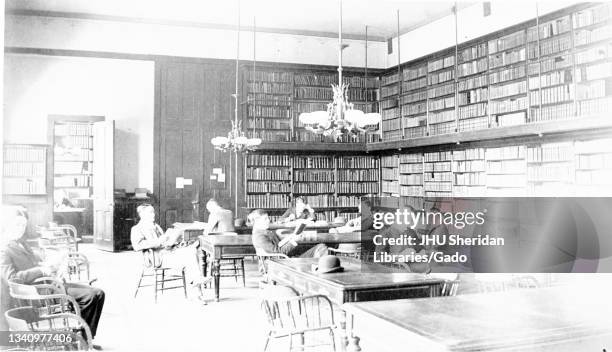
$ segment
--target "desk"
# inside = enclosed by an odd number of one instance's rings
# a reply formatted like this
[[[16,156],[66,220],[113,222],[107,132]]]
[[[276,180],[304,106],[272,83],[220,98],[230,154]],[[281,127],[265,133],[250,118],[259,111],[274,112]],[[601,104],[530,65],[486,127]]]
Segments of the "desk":
[[[252,244],[252,240],[250,235],[209,235],[205,236],[200,236],[201,257],[204,274],[207,272],[207,260],[209,255],[212,263],[211,272],[214,278],[215,292],[215,297],[218,302],[219,298],[219,288],[220,276],[219,269],[221,259],[232,257],[243,257],[255,255],[255,249]],[[355,232],[356,233],[342,234],[318,233],[314,235],[303,236],[296,241],[299,246],[307,246],[311,247],[322,242],[328,245],[336,245],[342,243],[361,243],[361,233]]]
[[[364,351],[399,351],[409,349],[413,351],[539,351],[602,351],[612,346],[612,308],[607,288],[581,287],[560,287],[536,289],[526,289],[485,294],[473,294],[425,299],[400,300],[381,302],[365,302],[344,304],[343,308],[348,316],[350,334],[361,337]],[[353,342],[358,343],[360,338],[352,338]],[[356,343],[352,350],[360,350]]]

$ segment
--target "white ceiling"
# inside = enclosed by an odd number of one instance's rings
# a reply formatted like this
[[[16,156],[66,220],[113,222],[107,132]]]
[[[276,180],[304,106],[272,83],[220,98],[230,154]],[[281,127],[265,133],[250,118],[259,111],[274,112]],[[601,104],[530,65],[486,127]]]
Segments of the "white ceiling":
[[[6,10],[19,13],[58,16],[70,16],[105,19],[123,19],[139,21],[157,21],[180,24],[195,25],[234,26],[237,22],[238,0],[43,0],[6,0]],[[400,33],[405,32],[451,13],[455,1],[371,0],[343,0],[343,33],[350,37],[363,37],[367,24],[370,38],[381,40],[395,35],[397,31],[397,10],[400,10]],[[240,7],[241,23],[242,27],[251,27],[255,15],[257,26],[260,30],[301,33],[315,35],[337,35],[338,29],[339,1],[330,0],[241,0]],[[459,2],[457,7],[462,8],[473,3]]]

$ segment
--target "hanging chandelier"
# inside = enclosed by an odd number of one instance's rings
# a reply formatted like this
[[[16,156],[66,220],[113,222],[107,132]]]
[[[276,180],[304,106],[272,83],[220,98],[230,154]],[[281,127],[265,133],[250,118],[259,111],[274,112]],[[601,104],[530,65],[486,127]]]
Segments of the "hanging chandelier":
[[[344,83],[342,79],[342,0],[339,0],[340,9],[339,24],[339,61],[338,74],[339,80],[337,85],[332,84],[333,94],[333,101],[328,104],[326,111],[317,111],[299,114],[299,120],[305,127],[309,131],[327,136],[331,136],[337,140],[343,135],[352,135],[354,136],[367,131],[369,126],[374,126],[380,123],[382,116],[378,113],[364,113],[363,111],[354,109],[354,105],[348,101],[348,91],[349,85]],[[365,87],[368,87],[366,77]]]
[[[236,63],[235,94],[232,94],[235,103],[234,114],[234,119],[232,122],[232,127],[226,137],[218,136],[211,139],[211,144],[218,150],[225,152],[231,151],[229,152],[241,153],[251,151],[261,144],[262,140],[259,138],[248,138],[242,130],[241,121],[238,120],[238,107],[239,103],[238,98],[238,85],[239,63],[240,33],[241,29],[240,24],[240,0],[238,3],[238,19]]]

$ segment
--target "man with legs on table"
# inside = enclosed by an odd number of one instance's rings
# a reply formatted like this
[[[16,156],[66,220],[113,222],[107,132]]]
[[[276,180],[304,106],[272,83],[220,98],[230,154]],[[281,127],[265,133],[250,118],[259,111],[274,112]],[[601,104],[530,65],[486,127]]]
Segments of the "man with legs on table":
[[[133,226],[131,230],[131,243],[135,251],[142,251],[150,249],[160,256],[163,266],[180,270],[184,268],[187,281],[195,288],[198,289],[198,294],[201,298],[202,291],[201,285],[209,281],[203,277],[198,261],[198,242],[188,245],[182,243],[182,232],[174,229],[168,229],[165,233],[155,221],[155,211],[152,205],[148,204],[143,204],[137,207],[137,212],[140,219],[137,225]]]
[[[249,222],[253,224],[252,237],[253,246],[269,253],[281,253],[290,256],[295,256],[297,244],[293,235],[289,235],[282,239],[274,232],[269,230],[270,220],[267,213],[261,209],[257,209],[249,214]],[[327,254],[327,246],[324,244],[318,244],[298,256],[304,258],[317,258]]]
[[[12,280],[25,284],[31,284],[37,279],[43,277],[56,276],[60,263],[46,262],[36,254],[27,242],[27,237],[25,233],[28,219],[14,209],[2,207],[2,232],[3,244],[0,253],[0,274],[2,283],[3,310],[9,296],[8,281]],[[82,317],[90,327],[93,337],[95,337],[105,300],[105,294],[103,290],[85,284],[65,283],[66,293],[74,298],[79,306]]]

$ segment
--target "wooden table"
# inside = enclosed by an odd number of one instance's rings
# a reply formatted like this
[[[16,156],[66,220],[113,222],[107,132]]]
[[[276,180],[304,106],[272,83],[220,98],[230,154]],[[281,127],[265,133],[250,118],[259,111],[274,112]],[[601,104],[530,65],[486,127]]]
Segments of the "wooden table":
[[[278,260],[269,260],[268,265],[268,277],[274,282],[289,286],[304,294],[324,294],[334,303],[340,305],[349,302],[371,301],[415,297],[429,297],[437,294],[437,290],[444,281],[440,279],[428,277],[422,274],[407,273],[388,267],[371,263],[363,263],[357,259],[346,257],[341,257],[341,264],[344,268],[344,272],[326,274],[314,273],[311,268],[318,263],[318,258],[294,258]]]
[[[342,226],[337,224],[327,224],[323,225],[317,224],[311,224],[306,226],[305,230],[315,230],[325,232],[329,232],[330,229]],[[288,224],[270,224],[269,229],[273,231],[281,229],[284,230],[293,230],[298,226],[295,224],[292,225]],[[245,226],[236,227],[235,230],[238,234],[252,234],[252,226],[243,225]]]
[[[348,316],[350,334],[361,337],[364,351],[400,351],[409,349],[413,351],[550,351],[610,351],[612,347],[612,307],[608,288],[579,286],[529,289],[483,294],[472,294],[438,298],[351,303],[342,306]],[[359,351],[359,338],[353,338],[352,350]]]
[[[201,257],[204,275],[207,273],[207,260],[209,255],[212,264],[211,273],[214,279],[215,299],[219,301],[220,263],[221,259],[251,256],[255,256],[255,249],[252,244],[252,240],[250,235],[220,235],[204,236],[200,236]],[[342,243],[361,243],[361,233],[355,231],[354,233],[342,234],[319,233],[312,235],[305,234],[296,240],[299,246],[311,247],[317,244],[322,243],[332,246]]]

